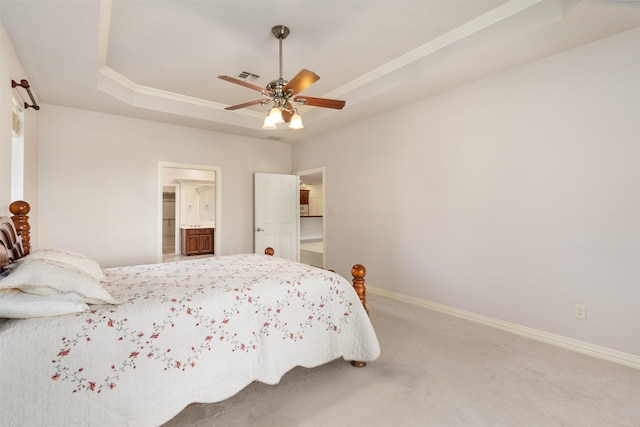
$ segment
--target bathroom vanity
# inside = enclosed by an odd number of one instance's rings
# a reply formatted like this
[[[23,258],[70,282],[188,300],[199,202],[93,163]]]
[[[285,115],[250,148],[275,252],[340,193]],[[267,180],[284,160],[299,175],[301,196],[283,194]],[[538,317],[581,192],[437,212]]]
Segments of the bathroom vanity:
[[[214,254],[214,228],[181,228],[181,253],[186,256],[193,255]]]

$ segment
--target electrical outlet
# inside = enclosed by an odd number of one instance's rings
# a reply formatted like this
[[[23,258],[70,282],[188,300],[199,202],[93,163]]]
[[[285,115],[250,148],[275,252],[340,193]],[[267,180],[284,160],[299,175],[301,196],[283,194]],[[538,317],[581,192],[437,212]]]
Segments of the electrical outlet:
[[[576,304],[574,307],[574,316],[579,319],[585,320],[586,318],[586,305]]]

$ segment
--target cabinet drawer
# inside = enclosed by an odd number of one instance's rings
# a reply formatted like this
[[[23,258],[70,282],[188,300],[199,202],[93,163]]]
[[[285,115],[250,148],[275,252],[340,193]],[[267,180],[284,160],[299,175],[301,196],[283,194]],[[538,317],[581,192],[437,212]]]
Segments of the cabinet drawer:
[[[200,229],[186,229],[187,235],[198,235],[209,234],[209,235],[213,233],[213,229],[209,228],[204,228]]]

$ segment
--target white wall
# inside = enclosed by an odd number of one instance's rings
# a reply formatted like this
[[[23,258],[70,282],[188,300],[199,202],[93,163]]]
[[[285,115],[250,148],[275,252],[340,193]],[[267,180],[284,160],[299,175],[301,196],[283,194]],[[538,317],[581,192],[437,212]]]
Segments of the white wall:
[[[12,79],[18,82],[23,79],[29,80],[17,56],[12,44],[5,31],[4,27],[0,23],[0,83],[0,133],[0,215],[10,215],[9,208],[11,201],[11,158],[12,144],[11,115],[13,90],[10,83]],[[24,152],[25,160],[24,198],[28,200],[37,200],[38,190],[37,186],[38,178],[38,159],[37,146],[39,113],[30,107],[24,111],[24,138],[25,148]],[[37,232],[37,207],[33,206],[30,214],[33,232]],[[26,92],[21,88],[17,88],[19,95],[30,101]],[[33,91],[37,97],[37,88],[33,87]],[[36,239],[34,234],[33,244]]]
[[[221,167],[220,185],[222,192],[222,230],[222,255],[253,251],[253,172],[291,173],[291,145],[279,142],[238,137],[201,130],[44,104],[40,113],[40,152],[39,209],[47,214],[40,217],[39,247],[61,247],[83,253],[95,259],[104,267],[155,262],[157,249],[158,161]]]
[[[370,285],[640,356],[640,42],[640,29],[629,31],[505,72],[340,129],[326,135],[294,146],[294,171],[326,165],[327,266],[345,275],[356,261],[365,264]],[[587,320],[577,320],[572,313],[576,303],[587,305]]]

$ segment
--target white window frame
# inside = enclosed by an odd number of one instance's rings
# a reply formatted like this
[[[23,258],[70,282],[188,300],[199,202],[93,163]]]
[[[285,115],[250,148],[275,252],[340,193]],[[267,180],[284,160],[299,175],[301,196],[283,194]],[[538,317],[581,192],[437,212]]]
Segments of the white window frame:
[[[24,158],[24,131],[25,125],[24,102],[18,92],[14,90],[12,100],[12,135],[11,158],[11,200],[15,201],[24,199],[24,167],[25,163]]]

